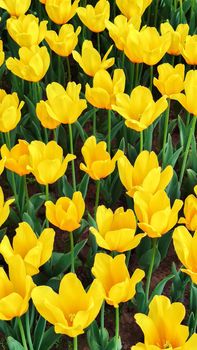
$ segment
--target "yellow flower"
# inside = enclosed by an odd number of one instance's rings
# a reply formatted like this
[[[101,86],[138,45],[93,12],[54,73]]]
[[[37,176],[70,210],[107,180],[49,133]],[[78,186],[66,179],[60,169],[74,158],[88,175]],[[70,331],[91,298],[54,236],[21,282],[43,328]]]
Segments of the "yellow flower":
[[[19,100],[17,94],[18,93],[7,94],[4,90],[0,89],[0,131],[3,132],[8,132],[12,130],[16,127],[19,122],[21,118],[21,110],[24,105],[24,103],[22,100],[19,104]]]
[[[123,207],[116,209],[114,213],[111,209],[107,209],[104,205],[98,207],[96,214],[96,219],[98,230],[91,226],[90,229],[91,233],[95,236],[97,243],[100,247],[111,251],[124,252],[133,249],[138,246],[141,240],[146,234],[139,234],[135,235],[136,227],[136,220],[133,212],[130,208],[124,212]]]
[[[125,255],[123,254],[118,255],[114,258],[106,254],[100,253],[96,253],[95,259],[93,267],[91,271],[95,278],[101,282],[105,291],[105,299],[108,304],[113,305],[116,309],[121,302],[126,302],[134,297],[135,293],[136,284],[140,282],[144,278],[145,274],[143,270],[139,269],[135,270],[132,276],[130,276],[125,262]]]
[[[43,230],[39,237],[35,234],[27,222],[22,222],[16,230],[16,234],[13,239],[13,243],[11,247],[11,245],[8,236],[4,236],[1,242],[0,247],[0,252],[3,256],[7,264],[9,264],[10,258],[17,255],[20,255],[24,262],[26,271],[28,275],[32,276],[39,273],[39,267],[46,263],[50,258],[52,254],[55,233],[53,229],[48,228]]]
[[[162,95],[166,95],[170,98],[172,94],[176,94],[181,92],[184,88],[184,80],[185,66],[182,64],[178,64],[174,67],[168,63],[160,64],[157,68],[159,75],[158,79],[154,78],[153,83],[157,88]]]
[[[50,63],[50,57],[47,49],[45,46],[41,47],[37,46],[32,46],[31,48],[23,47],[19,49],[19,59],[13,58],[11,57],[7,59],[6,64],[7,68],[14,74],[25,80],[33,82],[37,82],[41,80],[45,75],[49,67]]]
[[[157,155],[153,151],[149,152],[145,150],[138,155],[133,166],[125,156],[122,157],[117,161],[120,180],[127,191],[127,195],[133,197],[136,191],[144,191],[154,193],[160,190],[164,190],[170,182],[173,175],[173,169],[169,164],[163,171],[159,165]]]
[[[116,4],[123,15],[124,15],[129,19],[137,15],[140,16],[142,16],[146,9],[152,2],[152,0],[137,0],[139,1],[133,0],[116,0]]]
[[[146,315],[138,312],[135,316],[136,321],[142,330],[144,334],[144,343],[138,343],[134,346],[132,346],[131,350],[162,350],[166,349],[175,350],[191,350],[196,348],[197,344],[197,335],[195,334],[187,341],[189,334],[189,330],[188,326],[182,325],[181,323],[185,315],[185,308],[183,304],[179,302],[171,303],[169,299],[165,296],[161,295],[160,296],[156,295],[151,302],[149,306],[149,311],[148,315]]]
[[[80,227],[80,223],[84,213],[85,209],[85,203],[83,198],[81,192],[77,191],[78,192],[74,192],[72,199],[71,199],[67,197],[63,197],[59,198],[55,204],[50,201],[45,202],[46,210],[46,216],[49,221],[50,222],[54,225],[61,229],[66,231],[71,232],[75,230]]]
[[[27,165],[29,165],[29,157],[28,142],[19,139],[17,144],[10,150],[7,147],[5,143],[1,148],[1,154],[2,158],[5,158],[5,167],[21,176],[26,175],[24,174],[28,174],[31,172],[27,169]]]
[[[48,103],[48,101],[45,101],[41,100],[40,102],[36,104],[36,114],[41,123],[41,124],[44,128],[53,129],[57,128],[57,127],[62,123],[52,118],[48,111],[47,105]]]
[[[80,163],[80,169],[89,174],[90,177],[95,180],[98,180],[106,177],[114,171],[116,162],[123,154],[124,153],[120,150],[119,149],[111,160],[110,154],[106,151],[107,147],[107,146],[106,142],[102,141],[97,144],[95,136],[90,136],[85,142],[83,146],[81,151],[84,158],[85,164],[84,163]]]
[[[10,211],[10,205],[15,201],[14,199],[10,199],[5,202],[4,201],[4,196],[3,191],[1,185],[0,188],[0,228],[7,219],[9,215]]]
[[[5,10],[12,16],[17,17],[26,13],[29,8],[31,3],[31,0],[22,0],[24,1],[18,0],[0,0],[0,8],[4,9]]]
[[[167,34],[165,33],[170,33],[171,39],[171,43],[169,48],[167,52],[172,55],[180,55],[181,53],[180,47],[181,49],[181,47],[184,43],[189,31],[189,27],[188,24],[179,24],[175,31],[173,28],[170,24],[169,22],[166,22],[161,24],[160,29],[162,35]]]
[[[73,25],[69,24],[64,24],[60,29],[58,35],[55,31],[51,30],[47,31],[46,36],[45,34],[45,39],[49,46],[54,52],[60,56],[66,57],[70,55],[78,43],[78,36],[81,30],[81,26],[77,28],[76,32],[75,33]]]
[[[184,217],[182,217],[179,219],[179,223],[185,224],[188,230],[195,231],[197,230],[197,184],[194,188],[194,191],[196,195],[195,197],[193,194],[191,194],[185,199],[184,206]]]
[[[86,99],[80,99],[81,84],[77,84],[74,82],[68,82],[66,89],[58,83],[54,82],[47,85],[46,92],[48,99],[47,101],[41,101],[37,104],[37,108],[36,110],[39,116],[39,119],[44,118],[44,114],[45,114],[59,123],[67,124],[71,124],[75,122],[87,106]]]
[[[112,109],[112,104],[116,103],[115,102],[115,98],[116,94],[121,93],[124,91],[125,85],[125,75],[123,70],[121,69],[115,69],[114,71],[113,78],[111,78],[109,73],[105,70],[101,70],[96,73],[93,79],[93,85],[92,89],[87,83],[86,85],[86,89],[85,96],[89,103],[98,108],[111,109]]]
[[[39,45],[42,40],[44,39],[46,31],[47,31],[47,21],[41,21],[39,25],[39,19],[33,15],[31,14],[27,14],[29,15],[22,15],[18,18],[16,18],[12,17],[7,20],[6,24],[8,33],[17,44],[22,47],[30,47],[34,45]]]
[[[124,93],[120,93],[116,94],[116,102],[112,105],[112,109],[116,111],[125,118],[125,122],[126,126],[139,132],[147,128],[165,111],[168,106],[167,99],[166,101],[166,96],[161,97],[157,102],[154,102],[153,97],[151,92],[148,88],[141,86],[136,86],[131,92],[130,96]]]
[[[80,7],[77,9],[77,13],[80,19],[84,25],[88,27],[91,31],[99,33],[105,30],[105,21],[109,19],[110,13],[110,6],[109,1],[105,0],[99,0],[93,8],[93,6],[88,4],[84,9],[84,7]]]
[[[59,25],[67,23],[76,13],[77,8],[80,0],[75,0],[72,4],[72,0],[46,0],[45,3],[45,8],[48,15],[51,20],[57,24],[59,24]]]
[[[161,190],[152,195],[150,192],[136,192],[134,195],[134,209],[136,214],[139,221],[138,225],[149,237],[154,238],[160,237],[171,230],[174,227],[178,220],[178,213],[181,208],[183,204],[182,200],[176,199],[171,209],[170,200],[165,191]]]
[[[185,60],[187,64],[192,65],[196,65],[197,63],[197,35],[191,35],[193,36],[187,35],[185,39],[180,48],[180,52],[183,57]]]
[[[44,318],[49,322],[54,325],[56,333],[66,334],[70,337],[75,337],[83,333],[85,328],[89,326],[97,316],[100,310],[103,300],[103,290],[99,281],[94,280],[87,292],[84,289],[80,281],[74,273],[68,273],[61,280],[59,289],[59,293],[54,292],[49,286],[40,286],[35,288],[32,293],[33,302],[36,308],[43,318]]]
[[[86,40],[84,40],[82,47],[82,52],[81,56],[75,49],[72,53],[74,59],[75,59],[86,74],[93,77],[96,73],[98,71],[101,69],[107,69],[113,65],[115,60],[116,59],[112,58],[107,59],[108,56],[111,51],[113,46],[110,46],[110,47],[104,56],[102,60],[100,55],[98,51],[93,47],[92,41]]]
[[[0,68],[4,62],[5,58],[5,54],[3,50],[3,42],[4,41],[0,40]]]
[[[195,116],[197,116],[197,103],[196,99],[197,87],[197,71],[193,70],[191,70],[187,72],[186,77],[184,83],[184,88],[185,94],[181,93],[175,94],[170,97],[178,101],[187,111]]]
[[[40,141],[32,141],[28,147],[29,149],[30,159],[28,168],[35,177],[37,182],[44,185],[51,184],[57,181],[61,177],[63,176],[67,168],[68,162],[76,158],[76,156],[69,154],[63,159],[63,150],[55,141],[51,141],[46,144]]]

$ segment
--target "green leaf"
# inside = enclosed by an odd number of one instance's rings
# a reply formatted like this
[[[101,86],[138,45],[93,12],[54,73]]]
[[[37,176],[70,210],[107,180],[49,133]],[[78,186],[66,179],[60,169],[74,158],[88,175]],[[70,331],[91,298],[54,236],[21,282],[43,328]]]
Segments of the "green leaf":
[[[116,337],[112,338],[108,345],[105,349],[106,350],[116,350],[114,349],[118,350],[121,350],[122,348],[121,340],[119,336],[119,338],[117,342],[116,343],[116,338],[114,338]]]
[[[40,348],[40,350],[50,350],[60,339],[62,335],[54,332],[54,327],[50,327],[44,334]]]
[[[85,141],[88,137],[87,133],[86,133],[81,125],[77,120],[74,125],[76,127],[77,131],[81,138],[84,143]]]
[[[79,185],[78,186],[78,191],[80,191],[81,192],[84,199],[86,198],[87,191],[88,189],[89,179],[89,175],[87,174],[85,174],[82,179]]]
[[[153,248],[149,249],[140,257],[138,262],[141,267],[147,272],[149,268],[152,258],[153,252]],[[161,256],[159,251],[157,247],[155,258],[153,270],[155,270],[159,265],[161,260]]]
[[[163,290],[167,282],[175,277],[174,274],[170,274],[157,284],[157,286],[156,286],[151,294],[149,302],[150,301],[151,301],[155,295],[161,295],[163,292]]]
[[[25,350],[25,348],[20,344],[22,343],[20,343],[12,337],[10,336],[8,336],[7,341],[7,343],[9,350]]]
[[[33,338],[33,342],[34,350],[40,350],[41,344],[42,344],[42,340],[46,326],[46,320],[41,316],[40,316],[37,322],[35,329]]]

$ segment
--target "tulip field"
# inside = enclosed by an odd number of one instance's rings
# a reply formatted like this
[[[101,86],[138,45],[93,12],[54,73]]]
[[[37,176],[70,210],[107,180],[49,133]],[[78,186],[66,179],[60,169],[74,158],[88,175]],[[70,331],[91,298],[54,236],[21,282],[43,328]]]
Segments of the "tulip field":
[[[191,0],[0,0],[0,350],[193,350],[197,350],[197,132],[197,1]]]

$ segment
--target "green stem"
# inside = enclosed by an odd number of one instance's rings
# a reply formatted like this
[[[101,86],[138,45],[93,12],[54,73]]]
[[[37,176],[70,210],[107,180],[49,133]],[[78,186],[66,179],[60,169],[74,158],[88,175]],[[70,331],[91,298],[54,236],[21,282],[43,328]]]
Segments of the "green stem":
[[[118,350],[119,332],[119,307],[115,308],[115,333],[116,345],[115,350]]]
[[[100,54],[100,36],[98,32],[97,34],[97,49]]]
[[[170,106],[170,101],[169,99],[167,110],[166,108],[165,117],[164,127],[164,131],[163,136],[164,134],[163,140],[162,155],[162,165],[163,165],[165,157],[165,151],[167,139],[168,129],[169,120]]]
[[[155,13],[154,24],[155,28],[157,24],[158,14],[159,0],[156,0],[155,9]]]
[[[62,57],[58,55],[58,61],[57,74],[58,82],[61,83],[61,78],[62,78],[61,74],[62,72],[61,68],[62,64]]]
[[[66,57],[67,69],[68,82],[72,81],[71,80],[71,75],[70,62],[68,56]]]
[[[143,150],[143,131],[144,130],[140,131],[140,152],[144,151]]]
[[[137,62],[135,65],[135,86],[134,84],[135,88],[138,84],[139,78],[139,65]]]
[[[49,199],[49,186],[50,185],[46,184],[45,189],[46,201],[50,200]],[[46,219],[46,228],[49,228],[49,222],[47,218]]]
[[[107,146],[109,154],[110,154],[111,148],[111,110],[108,110],[108,139]]]
[[[44,128],[44,136],[45,142],[47,145],[48,141],[48,132],[47,128]]]
[[[29,311],[27,311],[25,315],[25,325],[26,329],[27,339],[29,346],[30,350],[34,350],[33,344],[32,341],[30,328],[29,317]]]
[[[131,62],[130,62],[130,66],[131,78],[131,91],[133,89],[134,85],[134,75],[135,67],[135,63]]]
[[[28,211],[29,199],[28,188],[27,184],[27,180],[26,175],[23,176],[24,182],[24,187],[25,199],[27,211]]]
[[[95,201],[94,214],[94,218],[96,218],[96,214],[99,202],[100,188],[100,180],[97,180],[96,183],[96,197]]]
[[[187,141],[186,148],[184,154],[182,165],[181,169],[179,182],[180,186],[181,186],[183,179],[183,177],[185,172],[187,160],[191,143],[193,134],[194,134],[195,130],[196,123],[197,117],[195,116],[193,116],[192,124],[190,129],[189,136]]]
[[[56,127],[53,132],[54,132],[54,139],[58,144],[59,132],[59,127]]]
[[[101,335],[101,342],[102,342],[101,346],[104,347],[103,341],[104,339],[104,333],[105,323],[104,325],[105,321],[105,301],[104,301],[101,308],[100,319]]]
[[[70,235],[70,242],[71,258],[71,272],[75,273],[75,268],[74,259],[75,261],[74,254],[74,242],[73,233],[71,230]]]
[[[96,138],[96,110],[94,107],[93,118],[93,134]]]
[[[153,238],[152,244],[153,242],[153,248],[151,260],[147,276],[145,292],[146,300],[146,301],[148,305],[149,296],[149,292],[150,288],[151,280],[154,264],[157,247],[158,238],[157,240],[157,238]]]
[[[150,66],[150,88],[149,86],[151,93],[152,91],[153,77],[153,67],[155,66],[152,66],[154,65]]]
[[[78,350],[78,344],[77,335],[74,339],[73,337],[73,350]]]
[[[122,53],[122,69],[124,69],[125,55],[123,50]]]
[[[70,124],[68,124],[69,130],[70,146],[70,150],[71,154],[74,154],[73,143],[72,125]],[[73,190],[76,191],[76,180],[75,169],[74,160],[71,161],[72,167],[72,176],[73,186]]]
[[[18,324],[20,332],[22,343],[25,350],[28,350],[27,343],[26,344],[26,339],[25,335],[24,330],[21,319],[18,317],[17,320],[18,320]]]
[[[182,0],[178,0],[180,1],[180,23],[183,23],[183,11]]]

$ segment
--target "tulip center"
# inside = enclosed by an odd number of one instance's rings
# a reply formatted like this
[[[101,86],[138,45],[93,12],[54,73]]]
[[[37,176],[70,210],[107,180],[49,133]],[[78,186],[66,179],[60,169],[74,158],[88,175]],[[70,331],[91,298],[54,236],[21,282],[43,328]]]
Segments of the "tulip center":
[[[165,344],[163,349],[168,349],[172,348],[172,345],[167,341]]]
[[[70,313],[68,316],[68,320],[71,325],[73,324],[73,320],[74,320],[76,314],[74,313]]]

